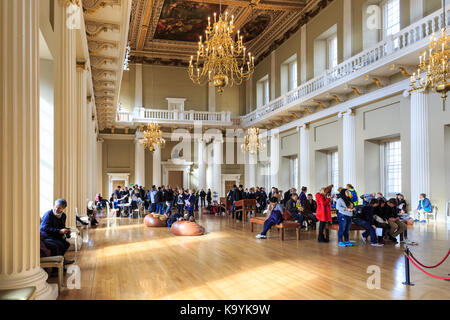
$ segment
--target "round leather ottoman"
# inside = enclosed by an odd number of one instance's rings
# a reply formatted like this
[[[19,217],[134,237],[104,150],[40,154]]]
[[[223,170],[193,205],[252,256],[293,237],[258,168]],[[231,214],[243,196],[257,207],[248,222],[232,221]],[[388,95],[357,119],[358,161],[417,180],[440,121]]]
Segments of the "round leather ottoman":
[[[144,222],[145,226],[150,227],[167,227],[167,219],[165,216],[161,216],[156,214],[147,214],[144,219]]]
[[[205,233],[205,229],[201,226],[198,224],[194,222],[184,221],[177,221],[172,224],[172,225],[170,229],[171,233],[178,236],[199,236],[204,234]]]

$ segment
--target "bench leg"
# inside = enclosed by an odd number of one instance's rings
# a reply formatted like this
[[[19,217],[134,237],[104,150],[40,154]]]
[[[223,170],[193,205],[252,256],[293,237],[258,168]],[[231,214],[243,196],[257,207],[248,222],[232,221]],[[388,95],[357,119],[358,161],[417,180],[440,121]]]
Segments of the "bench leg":
[[[254,225],[253,227],[254,223],[252,221],[250,224],[250,231],[253,232],[254,230]]]
[[[63,272],[64,268],[62,263],[61,263],[58,268],[59,269],[58,272],[58,289],[59,293],[60,293],[62,289],[63,279]]]
[[[300,240],[300,228],[296,228],[296,232],[297,240]]]
[[[283,241],[284,239],[284,228],[281,228],[280,231],[280,240]]]

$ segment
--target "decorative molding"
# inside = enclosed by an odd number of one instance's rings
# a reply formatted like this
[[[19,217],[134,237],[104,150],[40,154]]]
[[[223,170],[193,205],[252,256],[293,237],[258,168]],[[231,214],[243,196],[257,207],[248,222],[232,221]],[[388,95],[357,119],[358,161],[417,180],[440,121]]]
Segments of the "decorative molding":
[[[121,0],[83,0],[83,9],[85,13],[93,14],[94,13],[98,10],[107,6],[113,7],[114,6],[120,6],[121,4]]]
[[[120,25],[118,24],[111,23],[107,22],[103,22],[91,20],[87,20],[85,23],[86,33],[89,37],[95,37],[101,33],[102,32],[115,31],[119,31],[120,33]]]

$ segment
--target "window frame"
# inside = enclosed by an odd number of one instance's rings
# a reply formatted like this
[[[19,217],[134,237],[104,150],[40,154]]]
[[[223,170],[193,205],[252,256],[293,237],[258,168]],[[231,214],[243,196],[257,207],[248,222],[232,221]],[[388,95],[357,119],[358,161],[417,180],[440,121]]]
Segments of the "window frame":
[[[390,36],[397,34],[401,29],[401,5],[400,0],[385,0],[381,3],[382,11],[382,23],[383,29],[382,31],[383,35],[383,39],[385,39]],[[398,6],[398,22],[392,25],[389,25],[388,8],[389,3],[393,2],[396,1]],[[392,30],[396,30],[398,27],[398,30],[394,32],[389,31]]]
[[[402,193],[402,186],[403,180],[402,171],[403,167],[402,158],[402,143],[400,138],[392,138],[380,142],[380,178],[381,192],[388,197],[394,197],[398,193]],[[390,158],[388,146],[393,143],[397,143],[399,144],[396,150],[399,150],[398,160],[394,163],[389,164],[389,156]],[[399,177],[399,181],[391,186],[390,183],[394,179],[390,177],[390,174],[397,174]],[[392,172],[391,166],[398,166],[396,172]],[[390,190],[395,189],[395,185],[398,185],[398,190]]]
[[[327,61],[327,69],[331,70],[332,69],[336,67],[339,63],[338,58],[338,40],[337,33],[333,34],[333,35],[326,39]],[[334,48],[334,56],[332,60],[332,53],[331,49]],[[332,45],[333,41],[336,44]]]

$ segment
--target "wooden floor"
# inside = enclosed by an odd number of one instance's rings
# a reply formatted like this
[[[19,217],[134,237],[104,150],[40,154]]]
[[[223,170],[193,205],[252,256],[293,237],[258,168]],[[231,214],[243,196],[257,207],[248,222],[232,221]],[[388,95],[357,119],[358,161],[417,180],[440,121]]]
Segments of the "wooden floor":
[[[84,243],[81,252],[68,252],[67,257],[73,257],[81,270],[81,290],[63,289],[59,299],[282,299],[450,299],[450,282],[430,278],[412,267],[411,277],[416,286],[410,287],[404,286],[404,269],[403,246],[390,244],[380,248],[363,245],[358,232],[351,232],[351,239],[357,240],[355,248],[339,248],[336,244],[336,232],[331,231],[331,243],[317,243],[315,231],[302,232],[300,241],[296,241],[295,230],[286,231],[286,241],[280,242],[277,230],[270,232],[267,240],[255,240],[256,233],[250,233],[248,224],[234,223],[225,217],[203,216],[198,221],[207,229],[207,234],[200,237],[178,237],[171,235],[167,228],[157,229],[146,228],[138,219],[119,218],[103,219],[99,227],[84,233]],[[449,248],[450,231],[446,225],[437,226],[431,223],[417,225],[409,229],[409,238],[420,244],[411,248],[416,257],[426,264],[434,264],[441,260]],[[371,265],[378,265],[381,270],[381,290],[368,290],[366,283],[369,276],[366,268]],[[450,258],[445,263],[430,272],[442,276],[450,273]],[[49,282],[56,282],[52,277]]]

